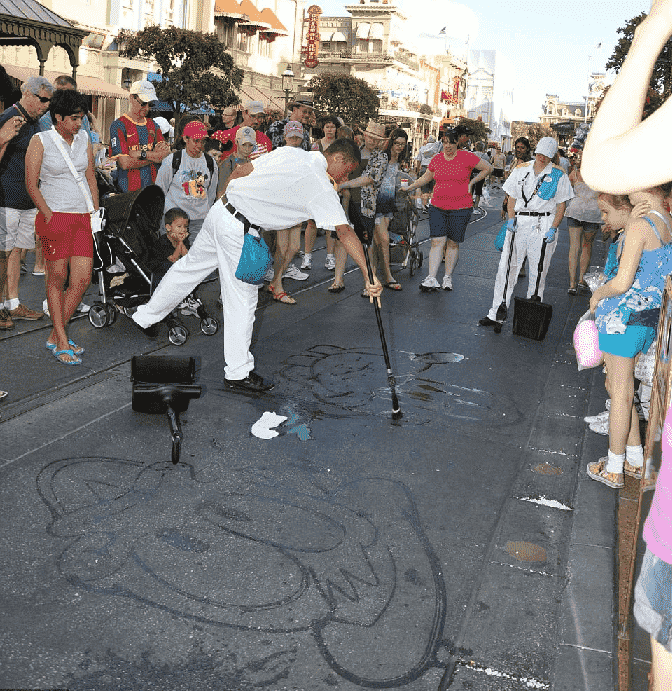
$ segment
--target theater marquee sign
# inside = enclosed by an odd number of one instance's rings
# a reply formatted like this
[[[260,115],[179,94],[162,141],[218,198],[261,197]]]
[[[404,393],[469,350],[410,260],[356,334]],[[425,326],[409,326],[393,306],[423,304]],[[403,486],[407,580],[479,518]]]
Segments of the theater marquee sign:
[[[319,19],[322,12],[321,8],[317,5],[313,5],[308,8],[308,20],[307,41],[306,46],[301,50],[304,57],[304,65],[310,69],[315,68],[319,63],[318,57],[320,39],[319,26]]]

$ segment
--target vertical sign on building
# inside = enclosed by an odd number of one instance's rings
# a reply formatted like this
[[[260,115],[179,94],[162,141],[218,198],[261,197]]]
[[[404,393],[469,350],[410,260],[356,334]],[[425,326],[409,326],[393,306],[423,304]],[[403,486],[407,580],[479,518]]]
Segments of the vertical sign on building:
[[[459,100],[460,78],[458,75],[453,78],[453,96],[452,101],[454,105],[459,105]]]
[[[319,19],[322,12],[321,8],[317,5],[313,5],[308,8],[308,17],[307,44],[301,51],[305,57],[304,64],[309,69],[315,68],[319,64],[318,55],[320,38],[319,29]]]

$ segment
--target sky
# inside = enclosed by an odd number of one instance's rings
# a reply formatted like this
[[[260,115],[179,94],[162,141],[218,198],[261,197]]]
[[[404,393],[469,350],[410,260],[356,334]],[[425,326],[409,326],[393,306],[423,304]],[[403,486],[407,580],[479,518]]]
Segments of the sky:
[[[591,72],[605,72],[605,66],[619,38],[617,30],[630,19],[649,9],[651,0],[487,0],[460,2],[449,0],[397,0],[397,4],[408,18],[410,25],[409,35],[421,53],[439,53],[449,45],[455,53],[463,49],[468,39],[470,49],[497,50],[510,63],[514,90],[513,120],[538,121],[546,94],[555,94],[562,100],[573,102],[582,101],[588,93],[588,77]],[[338,0],[316,0],[326,16],[347,16],[345,4],[356,4],[356,0],[345,3]],[[448,39],[437,34],[445,26]]]

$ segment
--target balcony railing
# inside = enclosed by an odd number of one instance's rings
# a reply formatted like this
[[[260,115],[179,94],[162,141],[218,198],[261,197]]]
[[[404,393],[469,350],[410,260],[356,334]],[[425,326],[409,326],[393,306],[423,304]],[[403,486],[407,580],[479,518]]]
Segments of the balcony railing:
[[[318,58],[326,61],[341,60],[353,60],[363,62],[369,62],[390,63],[394,61],[393,57],[389,55],[377,53],[362,53],[351,51],[333,51],[320,49]]]

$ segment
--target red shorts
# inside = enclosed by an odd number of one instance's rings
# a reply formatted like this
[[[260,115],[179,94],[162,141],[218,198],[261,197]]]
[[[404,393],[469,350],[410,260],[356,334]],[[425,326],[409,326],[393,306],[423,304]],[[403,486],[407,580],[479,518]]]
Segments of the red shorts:
[[[53,261],[73,257],[93,258],[93,243],[90,214],[86,213],[75,213],[53,212],[50,222],[47,224],[42,213],[38,213],[35,222],[35,230],[41,242],[44,259],[48,261]]]

